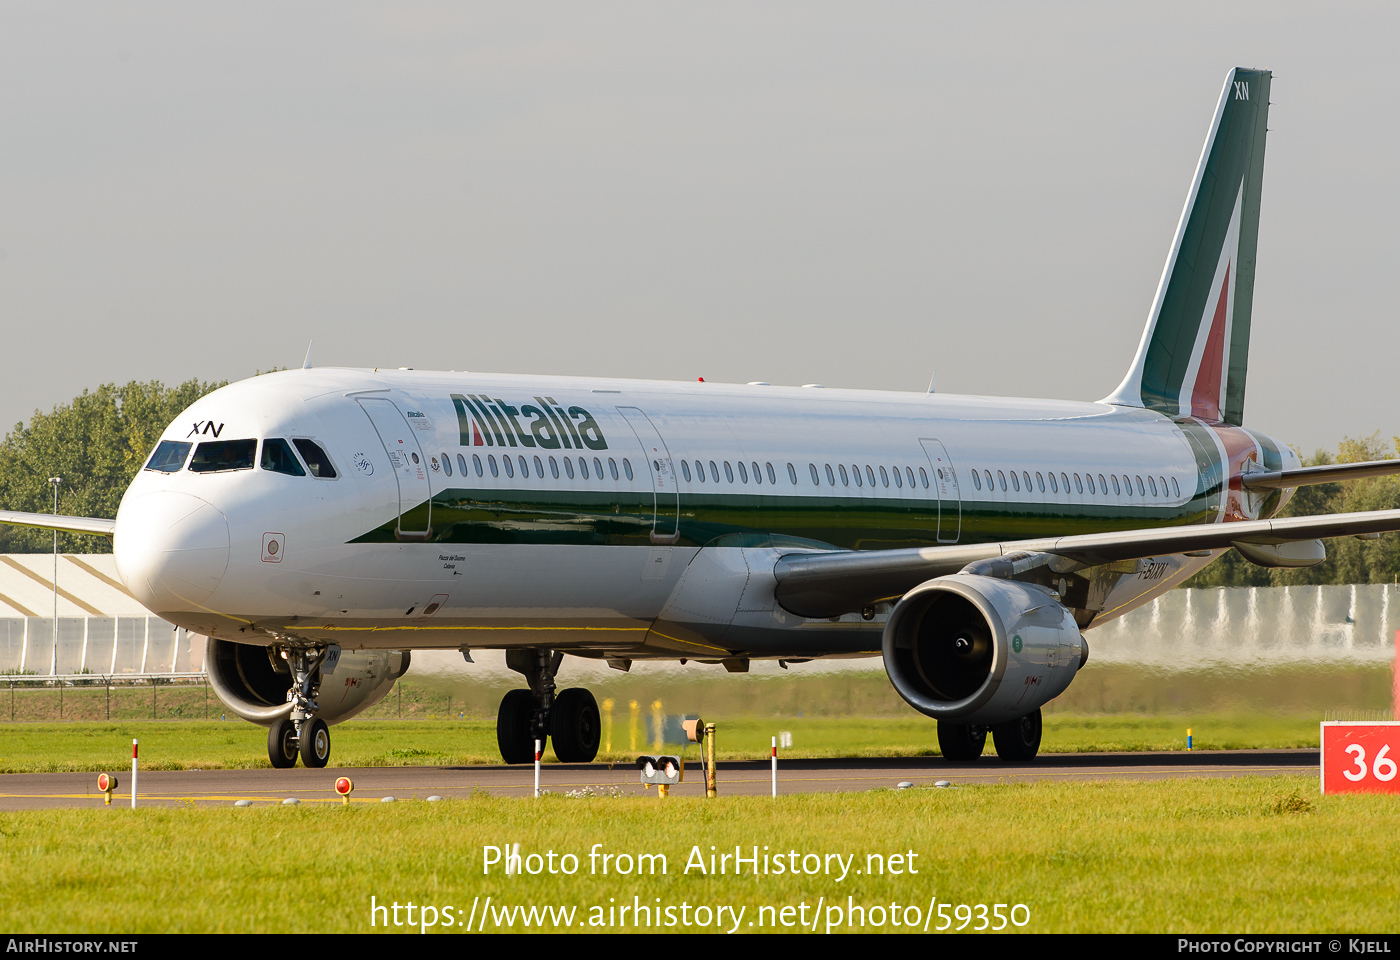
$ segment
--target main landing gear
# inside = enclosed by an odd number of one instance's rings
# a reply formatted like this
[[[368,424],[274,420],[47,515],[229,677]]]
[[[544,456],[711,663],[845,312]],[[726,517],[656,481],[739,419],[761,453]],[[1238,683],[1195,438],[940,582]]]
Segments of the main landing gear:
[[[1042,735],[1042,715],[1039,708],[1028,715],[988,727],[983,725],[938,721],[937,733],[940,749],[945,759],[956,762],[974,761],[980,758],[985,748],[988,731],[992,736],[998,757],[1004,761],[1026,762],[1034,759],[1038,752]]]
[[[287,697],[293,705],[290,715],[275,722],[268,732],[268,754],[273,768],[289,768],[295,766],[299,754],[306,768],[324,768],[329,760],[330,740],[328,725],[314,715],[320,708],[315,698],[319,695],[320,668],[330,648],[325,645],[287,646],[275,650],[274,655],[284,660],[294,679]]]
[[[534,741],[539,740],[542,749],[548,738],[553,737],[556,756],[563,762],[590,762],[596,757],[601,739],[601,722],[596,700],[587,689],[570,688],[556,694],[554,680],[563,657],[561,652],[543,648],[509,649],[506,653],[507,666],[525,677],[530,689],[509,691],[501,701],[497,726],[498,747],[505,762],[511,764],[532,762],[534,755]]]

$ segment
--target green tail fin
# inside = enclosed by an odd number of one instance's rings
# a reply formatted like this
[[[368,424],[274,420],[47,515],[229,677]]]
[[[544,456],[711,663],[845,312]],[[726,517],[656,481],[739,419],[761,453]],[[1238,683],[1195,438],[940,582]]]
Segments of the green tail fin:
[[[1106,402],[1151,408],[1167,415],[1241,424],[1243,415],[1268,104],[1271,72],[1237,67],[1228,74],[1134,363],[1121,384]]]

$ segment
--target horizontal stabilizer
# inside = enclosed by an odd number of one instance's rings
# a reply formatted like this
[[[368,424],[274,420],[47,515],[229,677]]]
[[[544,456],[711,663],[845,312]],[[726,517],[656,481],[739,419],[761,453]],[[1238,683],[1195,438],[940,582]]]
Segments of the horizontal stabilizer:
[[[1376,461],[1316,466],[1284,471],[1275,471],[1245,475],[1241,481],[1246,488],[1269,489],[1294,488],[1301,486],[1356,480],[1373,477],[1400,474],[1400,460]]]
[[[98,535],[112,537],[115,529],[115,520],[109,519],[18,512],[14,511],[0,511],[0,523],[46,529],[50,529],[63,532]]]

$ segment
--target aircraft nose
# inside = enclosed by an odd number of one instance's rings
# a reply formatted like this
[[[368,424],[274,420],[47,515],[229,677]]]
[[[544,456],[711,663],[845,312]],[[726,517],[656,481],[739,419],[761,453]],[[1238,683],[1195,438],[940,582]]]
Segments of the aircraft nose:
[[[121,578],[136,599],[156,614],[191,610],[208,598],[219,584],[227,568],[230,550],[229,529],[226,517],[207,501],[185,493],[163,491],[148,493],[123,502],[117,517],[114,539],[115,559]]]

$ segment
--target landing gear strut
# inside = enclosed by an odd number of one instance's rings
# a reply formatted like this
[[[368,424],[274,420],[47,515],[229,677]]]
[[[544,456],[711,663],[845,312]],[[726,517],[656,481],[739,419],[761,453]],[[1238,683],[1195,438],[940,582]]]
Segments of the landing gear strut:
[[[601,724],[596,701],[590,692],[581,688],[567,689],[555,695],[555,676],[563,658],[562,652],[545,648],[507,649],[506,656],[507,666],[525,677],[530,689],[509,691],[500,704],[497,727],[498,746],[505,763],[529,763],[534,757],[534,741],[539,740],[542,749],[549,736],[553,735],[555,753],[562,762],[591,762],[596,756],[600,744]]]
[[[289,716],[274,723],[269,732],[268,746],[269,758],[275,768],[293,767],[299,754],[306,767],[321,768],[327,764],[330,751],[330,738],[327,724],[314,715],[320,709],[315,697],[319,696],[320,667],[332,648],[326,645],[296,645],[286,644],[273,649],[272,655],[285,661],[294,679],[286,697],[293,705]]]

